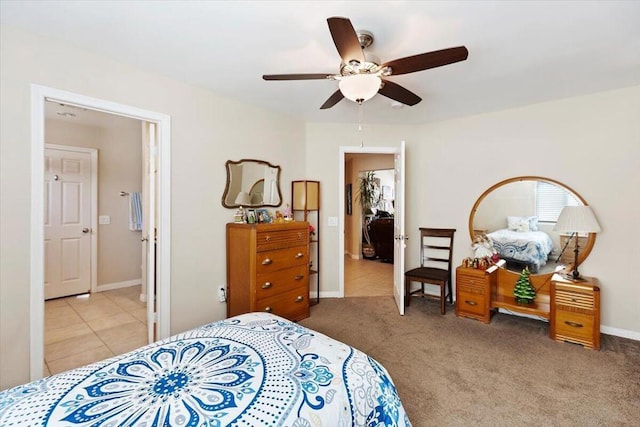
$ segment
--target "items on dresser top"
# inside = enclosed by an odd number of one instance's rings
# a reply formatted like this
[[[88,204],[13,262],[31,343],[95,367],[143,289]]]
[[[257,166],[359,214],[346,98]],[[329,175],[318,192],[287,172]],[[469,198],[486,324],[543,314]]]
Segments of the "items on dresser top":
[[[262,311],[271,313],[296,321],[309,317],[309,222],[297,221],[284,224],[241,224],[231,223],[227,224],[227,317],[249,312]]]

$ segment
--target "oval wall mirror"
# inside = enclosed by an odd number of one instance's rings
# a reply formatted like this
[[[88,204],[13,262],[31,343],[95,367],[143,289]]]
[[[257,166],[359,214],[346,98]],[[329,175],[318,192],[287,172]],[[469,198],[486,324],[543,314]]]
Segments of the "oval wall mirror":
[[[267,206],[276,207],[282,205],[282,199],[280,187],[280,166],[273,165],[265,161],[250,159],[242,159],[238,161],[228,160],[225,164],[227,177],[225,189],[222,198],[222,206],[229,208],[236,208],[240,206],[247,207],[263,207]]]
[[[527,265],[533,274],[547,274],[552,273],[562,266],[571,266],[575,258],[574,250],[576,237],[552,230],[563,207],[569,205],[588,205],[582,197],[566,185],[552,179],[534,176],[521,176],[501,181],[485,191],[474,204],[469,219],[469,230],[472,241],[477,234],[485,233],[493,240],[495,248],[507,262],[507,269],[520,272]],[[596,234],[591,233],[584,235],[578,235],[579,253],[578,262],[582,263],[589,255],[595,242]]]

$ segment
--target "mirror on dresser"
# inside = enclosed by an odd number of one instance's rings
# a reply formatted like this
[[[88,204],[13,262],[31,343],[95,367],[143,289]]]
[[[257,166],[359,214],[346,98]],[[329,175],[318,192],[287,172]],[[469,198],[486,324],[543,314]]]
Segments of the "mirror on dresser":
[[[227,176],[225,189],[222,198],[222,206],[229,208],[236,208],[240,206],[247,207],[263,207],[267,206],[276,207],[282,205],[282,198],[280,186],[280,166],[273,165],[266,161],[250,159],[242,159],[238,161],[229,160],[225,163]]]
[[[469,229],[471,240],[477,234],[486,233],[493,241],[502,258],[507,260],[507,269],[520,272],[526,265],[535,274],[551,274],[560,267],[573,264],[575,237],[554,231],[554,226],[563,207],[567,205],[588,205],[580,195],[564,184],[549,178],[534,176],[522,176],[504,180],[492,186],[479,196],[473,207],[469,219]],[[595,233],[579,236],[579,263],[585,262],[595,242]],[[516,243],[513,236],[519,238]]]

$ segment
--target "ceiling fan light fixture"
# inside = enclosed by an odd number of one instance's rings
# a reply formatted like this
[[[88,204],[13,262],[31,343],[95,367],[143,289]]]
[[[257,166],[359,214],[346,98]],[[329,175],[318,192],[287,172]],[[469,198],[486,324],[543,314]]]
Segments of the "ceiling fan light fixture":
[[[380,90],[381,80],[377,75],[365,74],[355,74],[357,75],[345,76],[339,81],[339,89],[346,98],[358,103],[361,103],[371,98]]]

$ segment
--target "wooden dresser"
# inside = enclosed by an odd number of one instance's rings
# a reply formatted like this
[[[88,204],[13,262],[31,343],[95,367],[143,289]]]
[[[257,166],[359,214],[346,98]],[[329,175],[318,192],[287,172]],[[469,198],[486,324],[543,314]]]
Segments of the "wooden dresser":
[[[584,281],[576,282],[564,279],[563,275],[551,273],[544,275],[529,276],[537,294],[533,302],[528,304],[518,304],[513,296],[513,288],[518,278],[519,274],[500,268],[491,272],[459,266],[456,270],[456,315],[460,317],[468,317],[490,324],[491,316],[498,309],[514,312],[549,320],[549,332],[550,338],[557,341],[578,344],[590,349],[599,350],[600,346],[600,288],[598,280],[592,277],[586,277]]]
[[[550,328],[550,337],[556,341],[569,342],[582,345],[587,348],[598,350],[600,346],[600,289],[598,280],[587,276],[584,281],[576,282],[566,280],[559,275],[554,275],[551,282],[551,305]]]
[[[266,311],[294,321],[309,317],[309,226],[307,222],[294,222],[285,224],[243,224],[231,223],[227,224],[227,317],[254,311]]]

